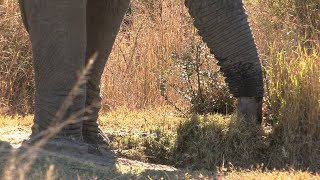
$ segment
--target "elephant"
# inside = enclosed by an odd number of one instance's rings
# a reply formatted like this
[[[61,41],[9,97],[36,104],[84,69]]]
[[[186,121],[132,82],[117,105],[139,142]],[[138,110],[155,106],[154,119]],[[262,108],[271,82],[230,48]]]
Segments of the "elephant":
[[[79,71],[87,65],[92,54],[98,53],[86,82],[80,88],[79,93],[68,108],[63,116],[63,121],[73,114],[95,104],[91,110],[80,115],[85,119],[66,125],[56,136],[87,144],[97,149],[109,148],[110,141],[98,126],[97,120],[101,102],[100,91],[101,76],[127,9],[131,0],[19,0],[20,8],[23,23],[30,37],[32,47],[35,78],[35,104],[34,123],[32,127],[31,139],[50,127],[55,116],[70,92],[74,84],[76,84]],[[262,100],[264,91],[262,69],[256,46],[242,0],[185,0],[185,4],[194,20],[194,24],[202,38],[216,58],[231,92],[238,101],[237,109],[245,118],[259,124],[262,118]]]

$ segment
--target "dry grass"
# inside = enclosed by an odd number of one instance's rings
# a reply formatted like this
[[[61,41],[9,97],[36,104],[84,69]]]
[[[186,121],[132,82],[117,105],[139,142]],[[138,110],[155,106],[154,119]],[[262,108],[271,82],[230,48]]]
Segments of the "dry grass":
[[[165,171],[155,171],[145,170],[143,166],[129,167],[125,164],[116,167],[104,167],[90,163],[84,163],[72,158],[64,157],[56,157],[43,154],[37,158],[32,168],[28,177],[32,179],[42,179],[51,174],[57,178],[66,178],[78,176],[82,179],[95,178],[112,178],[119,177],[136,179],[150,177],[153,179],[157,179],[161,177],[176,179],[186,178],[197,179],[201,178],[208,179],[214,178],[233,179],[255,179],[258,177],[264,179],[318,179],[320,175],[305,171],[301,171],[289,166],[283,166],[278,170],[273,170],[271,164],[266,164],[269,162],[278,163],[286,160],[281,158],[284,152],[278,153],[278,158],[270,159],[274,149],[271,142],[272,133],[269,128],[263,131],[259,128],[251,127],[243,121],[239,121],[233,118],[220,116],[216,115],[203,117],[195,116],[191,119],[186,121],[181,118],[173,116],[169,109],[163,110],[131,111],[126,108],[119,108],[114,112],[103,114],[100,123],[109,135],[114,138],[113,148],[122,155],[131,159],[136,159],[149,162],[155,161],[151,156],[157,156],[156,162],[172,164],[189,169],[185,170],[169,172]],[[0,118],[0,124],[11,124],[10,122],[21,121],[20,127],[30,126],[31,121],[31,117],[21,118],[3,117]],[[160,128],[161,130],[156,137],[152,135]],[[165,139],[169,139],[170,145],[165,145]],[[163,147],[168,147],[168,151],[161,151]],[[5,162],[5,159],[0,158],[0,162]],[[201,171],[194,171],[191,169],[201,169]],[[148,147],[149,151],[145,151],[144,147]],[[163,159],[169,157],[170,162]],[[164,122],[171,125],[163,126]],[[0,172],[3,167],[0,165]],[[272,170],[265,169],[270,167]]]
[[[169,130],[173,130],[184,118],[180,117],[177,117],[170,107],[155,108],[150,109],[140,110],[133,111],[125,107],[119,107],[113,111],[105,113],[101,113],[101,117],[99,119],[99,123],[106,128],[113,130],[117,129],[121,131],[137,133],[144,131],[146,131],[151,128],[157,128],[157,127]]]
[[[2,5],[0,5],[0,113],[7,113],[11,110],[17,113],[24,114],[32,112],[33,97],[34,89],[31,54],[31,49],[27,35],[23,27],[18,10],[17,1],[4,0]]]
[[[148,157],[154,155],[164,162],[179,165],[185,162],[195,168],[214,168],[218,166],[230,168],[234,166],[241,168],[264,163],[263,167],[304,169],[319,170],[320,164],[320,120],[320,70],[319,46],[320,36],[320,5],[318,0],[245,0],[246,6],[260,53],[265,72],[266,93],[264,110],[266,123],[270,125],[265,133],[242,122],[219,116],[194,118],[190,120],[183,120],[160,109],[167,103],[161,96],[159,75],[166,74],[170,83],[179,82],[177,76],[173,76],[168,69],[174,65],[172,53],[182,54],[199,39],[181,0],[169,0],[157,1],[133,0],[133,15],[126,22],[118,36],[102,80],[103,110],[114,110],[102,116],[100,122],[115,139],[114,148],[128,157],[146,161],[156,160]],[[4,5],[0,5],[0,113],[14,112],[25,114],[32,111],[33,78],[30,45],[20,20],[16,1],[4,0]],[[230,178],[240,178],[253,179],[257,177],[266,178],[291,178],[314,179],[318,177],[302,172],[273,172],[262,174],[259,170],[247,173],[230,173]],[[6,116],[0,116],[0,126],[17,125],[31,125],[31,117],[18,117],[3,121]],[[171,89],[167,93],[175,103],[188,106],[188,102],[182,99]],[[161,135],[164,141],[152,139],[153,134]],[[138,136],[145,133],[152,136],[146,139]],[[155,110],[138,112],[143,108]],[[193,141],[197,142],[199,146],[194,146]],[[178,137],[174,136],[178,128]],[[214,65],[212,69],[219,69]],[[118,135],[115,130],[120,130]],[[177,154],[173,157],[174,150]],[[147,147],[152,151],[146,151]]]
[[[0,128],[1,128],[9,126],[16,126],[21,127],[19,126],[26,127],[31,127],[31,126],[33,123],[33,117],[32,115],[24,116],[14,116],[12,117],[0,115]]]
[[[297,171],[273,171],[269,171],[265,172],[257,170],[258,171],[248,172],[244,171],[240,172],[234,172],[229,174],[226,179],[248,179],[253,180],[257,179],[264,180],[278,180],[293,179],[302,180],[300,179],[310,180],[314,180],[319,179],[319,175],[317,175],[311,174],[307,172]]]
[[[271,115],[276,118],[272,119],[274,123],[274,136],[278,136],[274,139],[280,140],[273,143],[283,144],[283,148],[288,152],[288,161],[297,166],[307,166],[320,167],[319,161],[320,143],[320,136],[318,132],[320,131],[320,106],[319,102],[320,98],[320,83],[319,79],[320,75],[319,68],[319,55],[317,51],[308,54],[306,50],[302,49],[296,49],[297,54],[293,54],[291,59],[286,58],[281,54],[277,56],[277,63],[283,64],[285,62],[282,69],[268,77],[276,82],[274,83],[270,83],[270,96],[272,96],[275,101],[271,102],[273,107],[278,107],[278,110],[271,108]],[[280,84],[278,78],[280,77],[285,80],[286,83]]]
[[[172,52],[181,52],[187,48],[195,38],[196,32],[186,12],[184,5],[178,0],[152,1],[145,1],[133,0],[132,5],[133,12],[130,21],[130,26],[124,26],[117,39],[110,58],[104,75],[103,86],[103,94],[105,98],[105,103],[112,108],[118,106],[126,106],[133,109],[148,107],[161,106],[166,103],[160,94],[159,88],[160,86],[160,74],[167,73],[166,70],[172,65]],[[175,82],[176,77],[170,77],[169,81]],[[174,94],[169,92],[169,95],[174,97]]]
[[[273,150],[273,158],[278,158],[280,153],[285,151],[285,157],[282,165],[288,163],[298,167],[320,167],[319,161],[320,143],[319,129],[320,127],[320,70],[320,48],[319,44],[320,38],[320,5],[319,1],[307,0],[308,1],[285,0],[280,2],[272,0],[261,0],[257,1],[248,1],[249,10],[256,38],[261,54],[265,71],[266,85],[266,120],[270,122],[274,128],[272,144],[277,145],[278,150]]]

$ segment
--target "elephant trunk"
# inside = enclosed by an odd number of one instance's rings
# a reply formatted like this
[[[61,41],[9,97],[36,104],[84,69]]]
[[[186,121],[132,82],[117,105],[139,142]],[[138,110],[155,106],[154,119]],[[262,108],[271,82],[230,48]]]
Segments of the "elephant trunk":
[[[257,50],[244,8],[242,0],[185,0],[185,5],[188,7],[190,15],[194,18],[194,23],[204,41],[208,46],[218,61],[218,65],[221,66],[221,71],[225,76],[231,93],[238,98],[238,110],[241,114],[255,118],[259,122],[261,122],[261,102],[263,95],[263,82],[262,69]]]

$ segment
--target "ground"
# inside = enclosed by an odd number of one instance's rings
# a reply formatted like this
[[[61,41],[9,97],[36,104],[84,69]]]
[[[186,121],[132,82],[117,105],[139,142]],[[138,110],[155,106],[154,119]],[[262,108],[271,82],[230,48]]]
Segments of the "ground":
[[[21,179],[162,179],[258,179],[320,179],[320,176],[307,172],[293,171],[271,171],[267,172],[260,170],[228,171],[223,169],[223,167],[218,170],[212,171],[205,170],[199,171],[195,171],[164,165],[145,162],[144,158],[131,155],[126,155],[125,150],[121,150],[119,145],[118,149],[114,147],[108,156],[103,158],[99,156],[84,154],[53,153],[42,151],[36,154],[36,158],[32,167],[28,173]],[[140,136],[148,136],[153,133],[147,133],[154,127],[166,126],[165,129],[174,129],[174,126],[178,124],[181,119],[173,116],[171,113],[165,113],[157,111],[139,112],[131,112],[126,109],[122,109],[115,112],[102,115],[100,119],[101,126],[105,132],[113,137],[124,137],[129,134]],[[16,117],[0,116],[0,172],[2,176],[8,179],[14,179],[21,178],[21,172],[28,171],[28,166],[21,170],[18,165],[28,163],[27,158],[12,166],[11,168],[9,159],[19,156],[12,153],[12,149],[16,149],[20,147],[22,141],[27,138],[30,133],[30,129],[32,122],[32,116],[21,117],[17,116]],[[135,160],[131,159],[138,159],[141,161]],[[120,141],[115,139],[113,141]]]

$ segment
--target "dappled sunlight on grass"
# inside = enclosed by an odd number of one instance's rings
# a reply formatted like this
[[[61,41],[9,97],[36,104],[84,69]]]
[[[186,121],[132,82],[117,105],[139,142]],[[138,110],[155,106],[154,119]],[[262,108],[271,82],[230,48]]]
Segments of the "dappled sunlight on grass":
[[[33,115],[24,116],[15,115],[17,116],[10,116],[0,115],[0,129],[1,127],[12,126],[16,126],[31,127],[31,126],[33,123]]]
[[[119,107],[113,111],[105,113],[101,113],[101,115],[99,119],[99,123],[103,128],[107,129],[120,130],[134,132],[148,131],[150,129],[160,128],[161,129],[174,130],[175,126],[180,123],[184,119],[181,117],[177,117],[170,107],[164,107],[152,109],[140,110],[135,110],[133,111],[125,107]]]
[[[266,180],[279,180],[284,179],[282,180],[288,179],[311,180],[315,180],[320,178],[320,175],[318,174],[313,174],[308,172],[298,171],[293,171],[295,170],[289,171],[263,171],[257,170],[255,171],[248,171],[232,172],[227,174],[229,175],[225,178],[228,179],[250,179],[255,180],[253,179]]]
[[[103,166],[98,165],[92,162],[86,162],[80,161],[72,157],[67,157],[42,154],[36,161],[33,167],[29,177],[39,179],[49,175],[57,178],[78,176],[82,179],[93,178],[108,178],[112,177],[127,178],[145,178],[149,177],[156,179],[163,177],[167,178],[198,179],[224,178],[229,179],[255,179],[258,177],[264,179],[319,179],[319,175],[283,167],[287,171],[277,170],[266,170],[267,164],[263,164],[266,159],[270,161],[277,161],[281,160],[282,154],[278,154],[279,159],[268,159],[272,144],[269,144],[272,131],[265,132],[266,128],[255,127],[241,120],[231,116],[214,115],[202,116],[194,115],[191,119],[186,119],[175,117],[174,112],[167,110],[162,110],[131,111],[121,108],[116,111],[108,113],[102,115],[102,123],[106,123],[103,127],[107,129],[114,141],[112,147],[114,151],[119,153],[119,158],[115,167]],[[22,117],[9,117],[1,116],[1,123],[8,125],[8,122],[12,123],[20,121],[20,126],[29,127],[32,120],[32,116]],[[171,121],[172,128],[161,128],[162,121]],[[131,130],[121,135],[111,132],[118,132],[120,125],[125,129]],[[167,164],[184,168],[178,169],[170,166],[158,165],[149,164],[150,162]],[[0,173],[5,161],[0,155]],[[144,124],[144,117],[151,123],[146,126],[140,126]],[[130,122],[136,119],[141,119],[136,121],[136,130]],[[129,159],[134,159],[145,161],[145,163]],[[164,118],[169,114],[168,119]],[[201,169],[200,171],[191,169]],[[114,119],[109,120],[110,116]],[[108,123],[109,128],[106,128]]]

